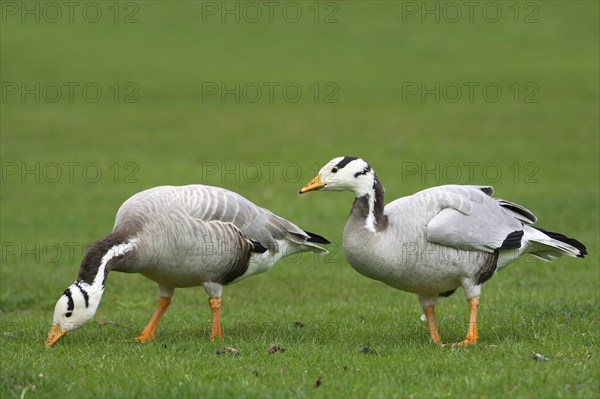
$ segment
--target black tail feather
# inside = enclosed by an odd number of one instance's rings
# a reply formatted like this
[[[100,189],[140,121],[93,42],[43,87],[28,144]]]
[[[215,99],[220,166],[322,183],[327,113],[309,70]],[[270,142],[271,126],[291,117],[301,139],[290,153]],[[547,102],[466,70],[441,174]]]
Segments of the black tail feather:
[[[586,246],[578,240],[568,237],[560,233],[552,232],[536,226],[530,226],[540,231],[545,234],[554,239],[570,245],[578,249],[580,253],[577,257],[583,257],[588,254]]]
[[[317,243],[322,244],[330,244],[330,241],[323,237],[313,233],[306,231],[305,232],[308,236],[309,234],[309,238],[306,240],[309,242]]]

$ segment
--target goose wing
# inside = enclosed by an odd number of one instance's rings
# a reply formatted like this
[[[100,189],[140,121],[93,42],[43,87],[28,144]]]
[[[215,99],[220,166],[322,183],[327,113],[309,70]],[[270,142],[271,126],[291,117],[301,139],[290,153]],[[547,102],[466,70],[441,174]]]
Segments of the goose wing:
[[[493,188],[489,186],[443,186],[428,190],[425,190],[439,208],[439,212],[427,223],[426,229],[427,239],[431,242],[450,247],[466,250],[477,250],[487,252],[493,252],[498,249],[511,249],[520,248],[523,235],[523,225],[532,223],[537,219],[530,211],[519,205],[507,201],[492,198]]]
[[[207,221],[190,216],[188,210],[173,203],[164,214],[157,214],[153,224],[148,226],[147,237],[152,237],[162,244],[146,248],[146,255],[150,254],[155,259],[166,259],[183,269],[192,268],[202,265],[202,276],[204,280],[217,282],[223,284],[228,284],[246,272],[252,251],[261,253],[265,250],[250,240],[232,223],[215,220]],[[178,269],[174,269],[171,273],[176,273]]]
[[[245,238],[254,243],[259,243],[264,247],[274,252],[278,250],[277,240],[285,239],[297,244],[304,245],[311,250],[327,252],[312,242],[319,242],[320,237],[311,235],[292,223],[274,214],[268,210],[257,206],[239,194],[222,188],[202,185],[189,185],[180,187],[170,186],[163,186],[144,191],[133,196],[123,204],[117,215],[117,223],[131,213],[136,213],[138,217],[151,218],[156,214],[174,207],[180,207],[191,217],[206,222],[216,222],[229,223],[239,229]]]
[[[205,207],[209,210],[202,215],[202,220],[217,220],[234,224],[250,241],[257,242],[266,248],[275,252],[279,250],[277,240],[285,240],[300,245],[304,245],[308,249],[320,252],[327,252],[322,248],[312,242],[329,243],[321,237],[306,232],[294,224],[274,214],[267,209],[257,206],[239,194],[222,188],[207,186],[192,186],[199,189],[203,196]]]

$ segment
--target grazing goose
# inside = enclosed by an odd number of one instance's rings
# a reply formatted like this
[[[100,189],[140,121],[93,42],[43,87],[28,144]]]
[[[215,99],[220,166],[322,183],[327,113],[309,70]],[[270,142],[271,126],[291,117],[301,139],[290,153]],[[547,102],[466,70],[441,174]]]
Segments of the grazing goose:
[[[431,338],[436,343],[440,342],[435,320],[434,307],[439,296],[448,296],[461,286],[464,290],[470,307],[468,331],[465,340],[457,344],[471,344],[477,341],[477,316],[481,286],[498,270],[513,262],[521,255],[527,253],[547,261],[562,255],[582,257],[587,254],[585,246],[577,240],[529,225],[536,221],[536,217],[524,207],[504,200],[491,198],[493,187],[448,185],[427,189],[407,197],[399,198],[384,207],[384,189],[372,168],[364,160],[354,157],[337,157],[323,167],[315,178],[300,190],[302,194],[314,190],[351,191],[356,195],[343,235],[343,245],[346,258],[352,267],[365,276],[381,281],[395,288],[417,294],[428,322]]]
[[[220,321],[221,294],[224,286],[270,269],[281,257],[304,251],[327,253],[315,243],[328,244],[327,240],[317,235],[304,231],[292,223],[254,204],[238,194],[221,188],[201,185],[156,187],[136,194],[123,203],[117,213],[113,231],[90,247],[83,260],[76,281],[66,289],[55,306],[53,325],[45,344],[48,348],[69,331],[79,327],[92,319],[100,303],[108,273],[112,271],[141,274],[158,283],[159,298],[157,310],[137,341],[144,342],[153,339],[157,325],[169,306],[175,288],[198,286],[202,285],[209,296],[209,304],[212,312],[211,339],[222,336]]]

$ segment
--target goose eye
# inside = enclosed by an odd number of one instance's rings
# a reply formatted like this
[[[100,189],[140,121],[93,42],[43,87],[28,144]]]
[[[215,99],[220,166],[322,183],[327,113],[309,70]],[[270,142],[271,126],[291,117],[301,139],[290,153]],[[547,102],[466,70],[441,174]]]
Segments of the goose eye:
[[[339,168],[335,167],[333,168],[332,169],[332,173],[335,173],[339,170],[337,169]]]
[[[68,312],[64,315],[68,318],[72,316],[72,312]]]

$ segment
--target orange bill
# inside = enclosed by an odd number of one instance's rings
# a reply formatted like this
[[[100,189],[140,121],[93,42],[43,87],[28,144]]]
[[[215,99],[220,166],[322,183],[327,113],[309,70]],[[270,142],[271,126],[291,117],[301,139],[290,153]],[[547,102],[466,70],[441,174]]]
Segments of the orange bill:
[[[318,190],[324,187],[325,187],[325,185],[321,180],[321,179],[319,175],[316,176],[316,177],[303,187],[300,191],[301,194],[304,193],[311,191]]]
[[[51,346],[55,343],[63,336],[66,334],[66,331],[62,331],[59,324],[53,324],[53,325],[45,343],[45,347],[47,348]]]

